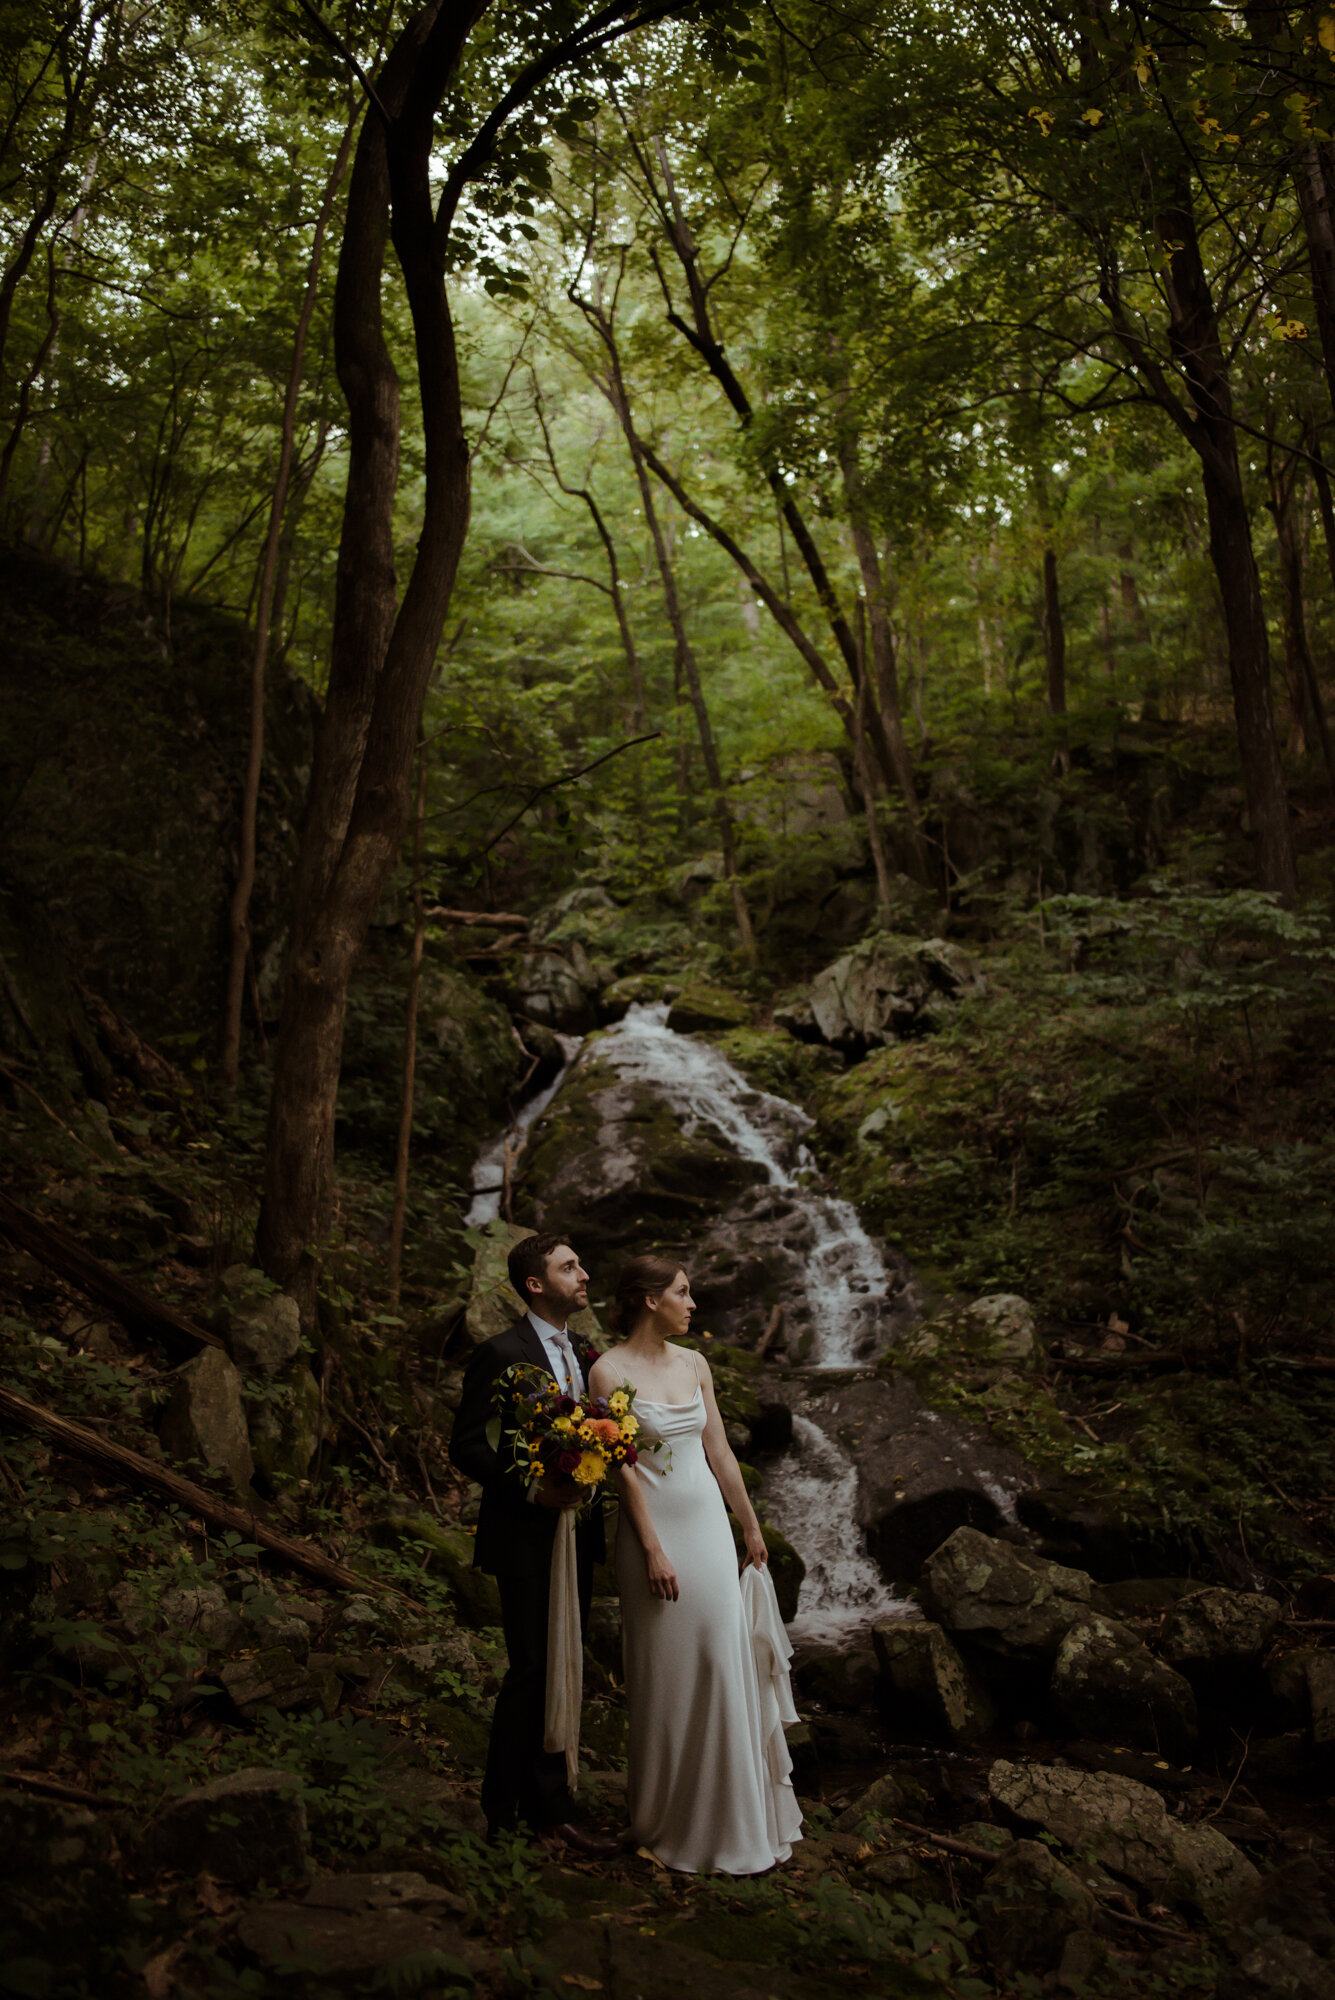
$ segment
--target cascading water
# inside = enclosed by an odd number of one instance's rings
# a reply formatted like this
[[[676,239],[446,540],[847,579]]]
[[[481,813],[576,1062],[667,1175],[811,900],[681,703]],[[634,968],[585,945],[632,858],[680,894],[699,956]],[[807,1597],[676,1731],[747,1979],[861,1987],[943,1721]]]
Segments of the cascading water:
[[[512,1174],[529,1130],[554,1099],[581,1045],[579,1037],[557,1035],[564,1059],[561,1069],[551,1083],[522,1106],[513,1121],[479,1153],[472,1170],[473,1199],[465,1215],[465,1223],[470,1226],[482,1225],[496,1218],[500,1212],[508,1172]]]
[[[813,1373],[864,1367],[875,1358],[905,1314],[905,1303],[891,1304],[892,1278],[851,1204],[820,1191],[815,1161],[802,1141],[812,1122],[796,1105],[752,1088],[716,1047],[678,1034],[666,1027],[667,1007],[635,1006],[599,1044],[600,1060],[610,1060],[627,1081],[643,1083],[673,1108],[687,1136],[702,1128],[763,1169],[770,1187],[783,1196],[785,1232],[802,1248],[801,1280],[812,1337],[805,1366]],[[808,1566],[792,1635],[806,1644],[831,1645],[883,1618],[911,1614],[913,1607],[894,1596],[865,1552],[856,1519],[857,1475],[849,1456],[814,1422],[799,1413],[794,1416],[794,1444],[766,1475],[766,1494],[774,1521],[799,1547]]]

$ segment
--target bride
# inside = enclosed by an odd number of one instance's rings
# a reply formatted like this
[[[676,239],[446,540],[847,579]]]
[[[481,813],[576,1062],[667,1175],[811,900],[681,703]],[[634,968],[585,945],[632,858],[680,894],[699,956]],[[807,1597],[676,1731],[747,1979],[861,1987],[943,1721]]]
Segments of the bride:
[[[669,1260],[639,1256],[622,1271],[609,1319],[621,1342],[598,1360],[589,1377],[590,1392],[601,1397],[633,1385],[641,1428],[639,1463],[617,1472],[623,1517],[616,1550],[629,1721],[628,1778],[631,1823],[638,1841],[669,1867],[689,1872],[759,1873],[788,1858],[801,1823],[779,1716],[788,1704],[786,1674],[779,1704],[758,1671],[753,1626],[773,1630],[772,1661],[782,1640],[763,1536],[723,1428],[707,1363],[693,1350],[673,1343],[687,1333],[694,1305],[686,1272]],[[742,1525],[753,1580],[744,1594],[726,1510],[730,1507]]]

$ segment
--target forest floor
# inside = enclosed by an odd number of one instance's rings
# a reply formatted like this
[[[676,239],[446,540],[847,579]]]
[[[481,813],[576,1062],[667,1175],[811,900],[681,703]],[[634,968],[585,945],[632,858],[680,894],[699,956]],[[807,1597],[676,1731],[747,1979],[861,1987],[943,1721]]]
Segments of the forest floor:
[[[1261,1867],[1265,1893],[1206,1911],[1171,1895],[1127,1898],[1100,1875],[1078,1923],[998,1884],[995,1857],[1026,1846],[988,1796],[993,1752],[883,1739],[870,1755],[798,1765],[809,1834],[790,1866],[753,1883],[673,1877],[635,1852],[602,1869],[483,1838],[475,1791],[500,1656],[494,1607],[468,1565],[468,1497],[444,1453],[458,1362],[449,1340],[469,1284],[455,1161],[420,1164],[412,1211],[422,1254],[398,1312],[387,1304],[384,1163],[349,1153],[341,1164],[339,1239],[325,1263],[320,1335],[321,1449],[306,1478],[273,1477],[253,1516],[363,1575],[364,1589],[338,1592],[275,1562],[242,1530],[225,1531],[19,1426],[0,1433],[0,1648],[7,1897],[16,1915],[0,1990],[44,1997],[404,1991],[821,1996],[855,1985],[883,1994],[1326,1993],[1335,1928],[1327,1749],[1288,1775],[1249,1764],[1250,1731],[1202,1756],[1196,1767],[1023,1735],[1023,1757],[1130,1775],[1167,1800],[1174,1817],[1222,1831]],[[915,1370],[927,1396],[1016,1443],[1051,1480],[1069,1479],[1177,1568],[1283,1595],[1296,1640],[1320,1643],[1335,1618],[1328,1155],[1335,1058],[1320,989],[1326,944],[1235,898],[1209,951],[1181,903],[1127,929],[1136,963],[1107,958],[1107,909],[1072,910],[1065,939],[1017,931],[984,952],[989,988],[929,1034],[840,1069],[758,1022],[721,1040],[736,1061],[809,1106],[822,1159],[942,1300],[1003,1288],[1026,1291],[1040,1311],[1048,1369],[1021,1384],[927,1361]],[[261,1157],[257,1104],[220,1119],[187,1078],[125,1044],[103,1101],[15,1086],[3,1190],[173,1310],[207,1330],[226,1310],[222,1273],[247,1260]],[[0,1345],[7,1389],[164,1464],[158,1428],[179,1357],[119,1321],[47,1262],[11,1246],[0,1251]],[[622,1824],[624,1726],[614,1629],[594,1620],[586,1724],[589,1812],[610,1830]],[[188,1806],[198,1786],[268,1772],[259,1794]],[[293,1414],[276,1377],[268,1388],[280,1439]]]

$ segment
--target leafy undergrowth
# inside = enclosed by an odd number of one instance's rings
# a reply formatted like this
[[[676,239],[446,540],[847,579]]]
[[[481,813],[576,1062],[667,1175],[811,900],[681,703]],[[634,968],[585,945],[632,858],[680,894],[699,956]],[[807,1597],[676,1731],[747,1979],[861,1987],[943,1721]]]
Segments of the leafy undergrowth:
[[[930,1296],[1017,1292],[1036,1305],[1057,1373],[1049,1388],[927,1371],[931,1397],[987,1423],[1045,1471],[1084,1479],[1160,1529],[1164,1548],[1183,1552],[1238,1540],[1282,1574],[1331,1566],[1329,1495],[1334,1490],[1335,1338],[1328,1281],[1335,1258],[1335,1042],[1329,1009],[1333,957],[1329,925],[1247,892],[1208,896],[1161,886],[1130,902],[1068,897],[1041,907],[1025,927],[979,958],[988,991],[941,1012],[937,1033],[878,1050],[820,1087],[818,1140],[826,1160],[869,1222],[917,1269]]]

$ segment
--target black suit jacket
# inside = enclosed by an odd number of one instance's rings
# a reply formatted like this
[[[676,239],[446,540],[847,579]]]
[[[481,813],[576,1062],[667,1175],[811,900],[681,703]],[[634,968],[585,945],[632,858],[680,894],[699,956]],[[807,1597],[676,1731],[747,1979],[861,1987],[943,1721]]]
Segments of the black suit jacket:
[[[550,1365],[540,1339],[526,1316],[475,1349],[467,1369],[449,1447],[452,1464],[482,1486],[473,1565],[496,1576],[529,1572],[550,1559],[558,1513],[528,1498],[527,1484],[513,1457],[513,1427],[503,1422],[498,1449],[487,1442],[487,1426],[497,1413],[493,1391],[500,1376],[515,1363],[535,1365],[550,1374]],[[605,1558],[605,1541],[600,1496],[576,1527],[577,1549],[595,1562]],[[571,1335],[585,1382],[597,1357],[595,1349]]]

